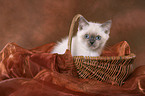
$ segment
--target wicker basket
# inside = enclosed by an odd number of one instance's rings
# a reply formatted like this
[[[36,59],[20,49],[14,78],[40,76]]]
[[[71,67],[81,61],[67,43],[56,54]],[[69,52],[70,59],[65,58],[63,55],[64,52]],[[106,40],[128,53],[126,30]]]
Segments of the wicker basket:
[[[135,58],[136,57],[135,54],[131,53],[130,55],[124,56],[111,56],[107,57],[103,56],[92,57],[86,56],[87,57],[81,56],[75,56],[73,57],[75,66],[76,66],[77,70],[77,72],[80,78],[84,78],[84,79],[88,78],[90,79],[94,79],[105,82],[117,85],[122,85],[124,80],[128,77],[133,70],[133,69],[132,65]],[[77,14],[73,19],[71,25],[69,33],[68,48],[70,50],[71,50],[71,46],[72,38],[73,33],[74,25],[78,18],[82,16],[83,15]]]

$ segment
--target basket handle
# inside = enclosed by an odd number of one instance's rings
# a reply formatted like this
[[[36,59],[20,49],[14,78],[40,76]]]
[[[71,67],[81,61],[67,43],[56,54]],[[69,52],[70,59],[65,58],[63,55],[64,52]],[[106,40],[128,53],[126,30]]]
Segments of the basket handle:
[[[72,37],[74,29],[75,22],[79,19],[78,18],[82,17],[82,15],[80,14],[76,14],[78,15],[75,15],[71,23],[71,24],[69,32],[68,43],[68,50],[72,51],[71,50]]]

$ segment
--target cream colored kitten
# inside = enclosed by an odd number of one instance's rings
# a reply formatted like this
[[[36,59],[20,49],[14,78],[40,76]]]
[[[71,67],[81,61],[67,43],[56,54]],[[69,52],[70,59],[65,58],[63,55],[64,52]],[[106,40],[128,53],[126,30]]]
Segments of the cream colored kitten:
[[[102,24],[98,23],[88,22],[84,17],[80,17],[78,29],[77,35],[72,38],[72,42],[71,49],[72,56],[100,56],[101,53],[103,48],[105,45],[105,44],[109,38],[109,35],[112,21],[110,20]],[[54,50],[50,53],[53,53],[64,54],[66,50],[67,48],[68,50],[68,45],[67,47],[68,41],[68,37],[64,39],[63,38],[61,42],[58,42],[54,48]]]

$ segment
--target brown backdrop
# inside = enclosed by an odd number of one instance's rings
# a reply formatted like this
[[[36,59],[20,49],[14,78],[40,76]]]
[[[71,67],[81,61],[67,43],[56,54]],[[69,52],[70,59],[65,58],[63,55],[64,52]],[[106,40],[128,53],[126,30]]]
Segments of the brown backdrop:
[[[68,35],[68,32],[71,21],[74,15],[78,13],[82,14],[88,21],[104,22],[109,19],[113,19],[113,22],[111,30],[110,39],[107,44],[109,45],[112,44],[125,40],[129,43],[131,47],[131,51],[135,53],[137,57],[135,61],[136,66],[144,65],[145,59],[145,49],[144,51],[145,45],[145,0],[0,0],[0,49],[1,49],[9,42],[15,42],[19,45],[23,47],[28,49],[48,43],[53,42],[55,42]]]

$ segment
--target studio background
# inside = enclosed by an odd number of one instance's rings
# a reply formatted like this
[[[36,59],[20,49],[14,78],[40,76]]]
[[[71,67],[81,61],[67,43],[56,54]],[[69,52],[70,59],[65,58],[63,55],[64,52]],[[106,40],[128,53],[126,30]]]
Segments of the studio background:
[[[145,9],[145,0],[0,0],[0,49],[2,49],[6,44],[10,42],[14,42],[18,44],[20,46],[24,48],[29,49],[49,43],[58,41],[59,40],[64,37],[68,36],[69,29],[71,21],[74,15],[78,14],[79,13],[83,15],[88,21],[93,21],[102,23],[110,19],[113,21],[109,40],[106,45],[111,45],[121,41],[125,40],[130,44],[131,50],[131,51],[137,55],[137,57],[135,61],[135,67],[137,67],[141,65],[145,65]]]

